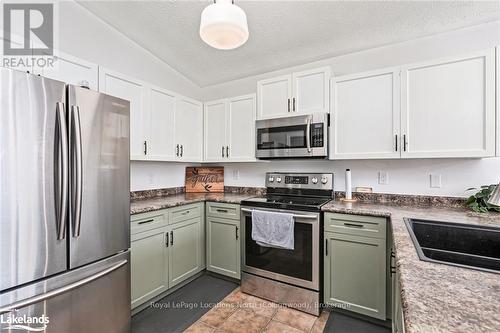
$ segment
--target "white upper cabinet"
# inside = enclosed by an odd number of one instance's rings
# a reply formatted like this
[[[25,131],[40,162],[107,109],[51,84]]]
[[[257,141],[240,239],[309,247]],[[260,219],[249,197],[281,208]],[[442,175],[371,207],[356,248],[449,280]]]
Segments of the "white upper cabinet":
[[[465,56],[431,61],[424,63],[409,65],[402,68],[402,117],[401,130],[403,138],[402,156],[406,158],[451,157],[486,157],[495,155],[495,57],[494,48]]]
[[[202,162],[203,118],[203,110],[202,103],[192,99],[180,96],[176,100],[175,121],[176,134],[175,137],[176,155],[179,160],[190,162]]]
[[[122,74],[114,72],[101,67],[99,69],[99,90],[104,93],[130,101],[130,157],[132,160],[137,159],[145,159],[147,154],[147,143],[144,136],[145,112],[149,107],[146,96],[147,90],[143,82],[130,78]]]
[[[204,161],[209,162],[232,162],[255,161],[255,126],[256,98],[255,94],[250,94],[231,98],[218,100],[205,103],[205,112],[204,116],[205,122],[205,157]]]
[[[293,73],[292,76],[293,89],[292,104],[292,112],[307,114],[319,112],[329,113],[329,91],[330,69],[329,67],[316,69]]]
[[[259,119],[271,118],[285,115],[290,113],[291,107],[292,83],[291,74],[260,81],[257,84],[259,111]]]
[[[266,119],[292,115],[297,114],[306,114],[318,112],[329,112],[329,91],[330,67],[321,68],[294,73],[260,81],[257,83],[258,119]]]
[[[231,98],[228,101],[228,134],[227,132],[229,150],[226,153],[230,161],[255,161],[255,146],[256,142],[255,133],[256,102],[256,98],[255,94],[248,95]]]
[[[204,109],[205,115],[204,119],[205,121],[205,138],[204,142],[205,152],[205,156],[204,160],[208,162],[218,162],[226,157],[226,144],[227,120],[226,121],[227,113],[227,101],[224,99],[205,103]]]
[[[145,114],[149,117],[146,122],[145,131],[145,136],[147,143],[147,155],[148,159],[162,161],[175,159],[175,135],[176,131],[175,124],[175,117],[176,97],[174,93],[159,88],[153,87],[150,91],[150,111]]]
[[[400,91],[399,68],[394,68],[332,78],[331,90],[332,104],[330,132],[330,159],[358,159],[381,158],[400,158],[399,142],[400,136]]]
[[[84,86],[94,90],[98,90],[98,67],[97,65],[75,57],[62,53],[58,53],[55,60],[53,68],[48,67],[42,68],[42,72],[41,75],[50,78],[79,86]]]

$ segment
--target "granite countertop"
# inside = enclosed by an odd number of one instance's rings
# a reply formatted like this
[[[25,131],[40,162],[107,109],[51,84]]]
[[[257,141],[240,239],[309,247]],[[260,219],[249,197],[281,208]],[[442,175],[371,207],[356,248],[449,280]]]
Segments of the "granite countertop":
[[[500,226],[500,214],[496,213],[479,214],[460,208],[436,208],[432,206],[398,206],[394,204],[374,203],[346,203],[333,201],[322,207],[322,211],[352,214],[388,217],[391,221],[396,253],[396,264],[399,270],[406,332],[411,333],[450,332],[500,332],[500,275],[476,270],[429,262],[421,261],[418,256],[416,250],[404,223],[403,218],[418,218],[463,223]]]
[[[161,197],[157,197],[140,199],[131,200],[130,209],[131,215],[135,214],[148,212],[163,209],[199,202],[203,202],[207,201],[228,203],[235,204],[240,204],[242,200],[253,197],[257,195],[247,194],[221,193],[183,193],[181,194],[169,195]]]

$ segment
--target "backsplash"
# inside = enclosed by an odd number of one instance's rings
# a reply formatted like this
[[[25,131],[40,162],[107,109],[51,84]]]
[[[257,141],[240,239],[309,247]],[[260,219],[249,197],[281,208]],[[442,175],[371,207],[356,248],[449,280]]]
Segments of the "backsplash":
[[[383,203],[396,204],[402,206],[426,207],[429,206],[436,207],[459,208],[465,207],[466,199],[457,197],[434,196],[418,195],[395,194],[379,193],[371,193],[353,192],[352,196],[361,202],[378,203]],[[345,198],[345,192],[341,191],[335,191],[335,199]]]
[[[161,197],[185,193],[185,187],[173,187],[171,188],[153,189],[149,190],[131,191],[130,196],[131,200],[137,200],[150,198]],[[266,194],[266,189],[258,187],[246,187],[228,186],[224,186],[224,193],[252,195],[259,196]]]

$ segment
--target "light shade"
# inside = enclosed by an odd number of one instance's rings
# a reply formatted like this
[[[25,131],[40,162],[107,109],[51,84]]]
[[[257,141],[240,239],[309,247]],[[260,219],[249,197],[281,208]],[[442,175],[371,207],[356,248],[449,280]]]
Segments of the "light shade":
[[[206,7],[203,11],[201,15],[200,32],[200,36],[203,41],[214,48],[225,50],[234,49],[244,44],[248,39],[249,34],[246,15],[244,11],[239,7],[233,4],[231,0],[217,0],[217,2]]]
[[[499,183],[491,194],[488,200],[488,203],[492,205],[499,206],[500,206],[500,183]]]

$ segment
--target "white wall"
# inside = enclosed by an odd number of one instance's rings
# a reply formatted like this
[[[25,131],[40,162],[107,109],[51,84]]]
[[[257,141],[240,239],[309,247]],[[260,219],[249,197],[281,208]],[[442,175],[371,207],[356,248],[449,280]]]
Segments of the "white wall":
[[[347,161],[303,160],[271,161],[273,162],[222,164],[225,168],[225,185],[232,186],[248,186],[265,187],[265,172],[281,171],[298,172],[328,172],[334,173],[334,182],[335,190],[341,191],[345,190],[344,176],[346,167],[352,170],[352,187],[365,186],[372,187],[374,192],[385,193],[413,194],[463,197],[470,194],[465,192],[467,188],[479,186],[483,184],[491,184],[500,182],[500,158],[489,158],[487,159],[443,159],[431,160],[427,159],[421,160],[359,160]],[[442,188],[430,188],[430,173],[442,175]],[[388,185],[378,185],[378,171],[388,172]]]
[[[491,158],[487,159],[445,159],[399,160],[311,161],[274,161],[266,163],[249,163],[225,164],[226,185],[249,186],[264,186],[265,171],[335,172],[335,190],[344,190],[344,173],[346,168],[351,168],[353,176],[353,186],[372,186],[375,192],[451,196],[466,196],[465,189],[485,184],[498,183],[500,179],[500,158]],[[331,66],[334,75],[341,75],[414,62],[464,53],[500,45],[500,21],[465,29],[341,56],[261,75],[246,78],[208,87],[203,89],[203,100],[209,100],[256,92],[256,82],[261,79],[289,73],[293,71],[323,66]],[[442,178],[442,188],[430,188],[430,173],[440,174]],[[389,185],[378,185],[378,171],[386,171],[389,175]],[[232,175],[236,172],[240,174],[237,179]]]

